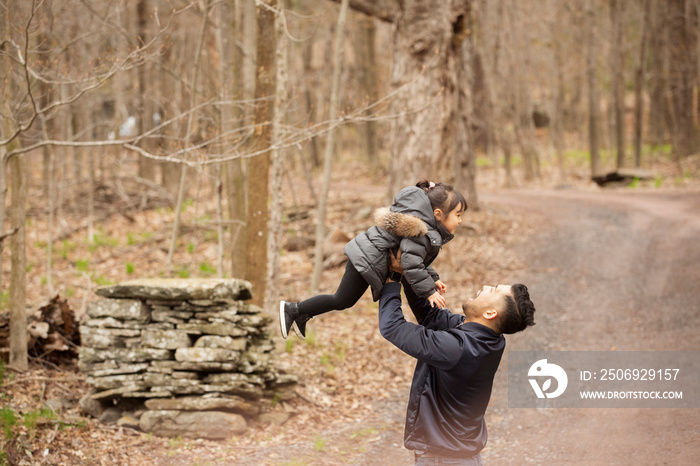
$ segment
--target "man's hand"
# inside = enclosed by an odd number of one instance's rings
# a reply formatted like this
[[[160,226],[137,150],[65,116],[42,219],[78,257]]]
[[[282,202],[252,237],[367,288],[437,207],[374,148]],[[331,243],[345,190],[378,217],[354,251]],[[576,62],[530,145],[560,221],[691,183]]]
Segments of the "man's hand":
[[[404,272],[401,263],[401,257],[402,253],[400,249],[399,249],[396,256],[394,255],[393,251],[390,251],[390,260],[391,258],[390,270],[397,272],[401,274]]]
[[[445,294],[447,287],[441,280],[439,280],[435,282],[435,284],[437,291],[441,294]]]
[[[446,302],[445,300],[437,290],[436,292],[431,295],[427,298],[431,305],[431,307],[437,307],[440,309],[444,308]]]

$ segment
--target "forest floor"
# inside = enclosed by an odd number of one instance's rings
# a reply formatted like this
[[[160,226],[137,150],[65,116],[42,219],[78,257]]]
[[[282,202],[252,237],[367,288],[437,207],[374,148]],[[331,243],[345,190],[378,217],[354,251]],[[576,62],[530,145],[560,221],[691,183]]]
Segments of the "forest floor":
[[[448,286],[447,307],[457,308],[484,284],[526,282],[538,311],[534,328],[508,338],[508,350],[700,350],[698,307],[700,243],[700,192],[696,178],[683,176],[667,183],[647,182],[628,188],[599,189],[574,173],[563,184],[552,172],[526,189],[502,190],[492,188],[502,184],[495,171],[480,171],[481,211],[469,211],[456,236],[434,264]],[[159,438],[126,428],[104,425],[82,414],[76,403],[90,388],[71,363],[57,366],[35,358],[27,374],[0,373],[0,402],[26,419],[0,434],[7,458],[20,464],[161,465],[247,464],[273,465],[412,464],[412,453],[403,448],[403,422],[414,362],[383,339],[377,329],[377,306],[368,294],[351,310],[323,315],[310,322],[308,340],[282,340],[274,324],[270,331],[277,344],[274,364],[299,375],[298,398],[277,404],[275,411],[292,415],[284,424],[252,424],[247,434],[224,441]],[[486,464],[695,464],[700,458],[700,420],[693,410],[617,409],[558,410],[508,409],[506,355],[497,376],[487,418],[490,441],[483,453]],[[120,213],[115,203],[104,203],[105,220],[98,229],[98,246],[85,244],[80,215],[66,211],[62,236],[54,249],[53,284],[81,316],[96,284],[163,274],[172,209],[163,206]],[[372,209],[388,204],[384,180],[351,163],[339,169],[330,194],[328,223],[337,242],[329,244],[330,256],[341,257],[345,240],[370,226]],[[313,239],[312,198],[303,180],[285,186],[285,237],[303,239],[289,242],[281,257],[281,295],[290,300],[308,297],[308,281],[297,278],[311,276],[313,248],[306,239]],[[217,259],[209,225],[213,202],[192,203],[184,213],[183,240],[174,258],[181,276],[210,276]],[[45,219],[37,201],[29,230],[28,299],[35,311],[47,297]],[[320,290],[332,293],[343,272],[340,265],[325,270]],[[56,415],[35,414],[33,422],[26,421],[50,399]],[[657,170],[673,173],[674,168],[660,163]],[[0,423],[9,426],[5,410]],[[672,320],[662,317],[674,310]]]

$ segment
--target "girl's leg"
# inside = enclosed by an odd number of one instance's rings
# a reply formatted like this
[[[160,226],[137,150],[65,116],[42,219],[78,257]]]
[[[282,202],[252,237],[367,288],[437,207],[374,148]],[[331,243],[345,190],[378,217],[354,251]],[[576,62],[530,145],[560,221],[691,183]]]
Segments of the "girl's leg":
[[[342,310],[350,308],[357,302],[367,289],[370,286],[352,264],[348,261],[344,275],[334,295],[321,295],[313,297],[298,303],[299,314],[311,317],[335,310]]]

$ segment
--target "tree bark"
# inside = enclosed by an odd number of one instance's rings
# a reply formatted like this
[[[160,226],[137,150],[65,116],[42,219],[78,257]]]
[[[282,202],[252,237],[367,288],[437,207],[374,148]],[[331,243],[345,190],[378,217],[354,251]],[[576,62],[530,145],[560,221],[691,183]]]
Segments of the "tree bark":
[[[0,90],[0,138],[5,139],[15,132],[13,121],[10,117],[12,113],[11,105],[13,93],[13,63],[10,57],[10,42],[11,36],[10,21],[11,15],[16,14],[17,6],[14,0],[6,0],[5,9],[0,16],[0,53]],[[6,201],[8,186],[7,174],[8,162],[7,155],[17,143],[16,140],[7,145],[0,145],[0,271],[3,270],[4,247],[7,231],[5,226],[6,220]],[[0,273],[0,293],[2,290],[2,273]]]
[[[696,137],[693,119],[693,91],[697,81],[695,54],[697,49],[697,32],[692,24],[698,18],[692,13],[696,8],[689,8],[691,14],[686,11],[686,0],[669,0],[667,4],[668,16],[667,26],[669,35],[669,58],[670,62],[668,82],[668,87],[670,94],[670,112],[672,120],[672,137],[674,144],[673,152],[678,163],[686,156],[693,153],[696,143]]]
[[[469,31],[473,30],[471,4],[466,13],[454,26],[455,38],[450,45],[455,48],[456,68],[457,97],[454,109],[455,132],[454,139],[453,165],[455,176],[454,187],[466,197],[469,208],[473,210],[480,210],[475,178],[476,168],[476,155],[473,140],[473,129],[474,113],[472,104],[473,100],[473,93],[476,92],[474,71],[478,56],[474,51],[473,34]]]
[[[323,185],[319,200],[316,228],[315,245],[315,256],[312,280],[312,294],[317,294],[323,267],[324,244],[326,233],[325,221],[333,158],[333,152],[335,148],[335,132],[332,128],[328,133],[325,149],[324,164]],[[344,32],[349,0],[342,0],[336,27],[336,37],[333,58],[333,64],[331,90],[328,119],[333,122],[337,117],[337,109],[340,98],[340,78],[342,69],[343,55]]]
[[[26,163],[22,154],[11,158],[9,165],[12,180],[11,193],[11,213],[10,224],[17,229],[10,242],[11,250],[10,308],[10,349],[9,364],[22,372],[28,368],[27,341],[26,284],[26,199],[27,195],[26,176]]]
[[[359,60],[361,88],[364,94],[363,105],[377,101],[379,97],[379,93],[377,75],[377,65],[375,49],[376,45],[376,30],[374,17],[363,15],[359,20]],[[374,167],[377,162],[376,122],[369,120],[364,125],[364,134],[362,138],[362,142],[364,147],[364,152],[367,156],[370,166]]]
[[[649,36],[649,53],[650,57],[649,70],[649,92],[650,100],[648,137],[652,146],[657,147],[664,143],[666,131],[666,121],[665,116],[667,107],[665,98],[667,85],[665,71],[667,67],[666,38],[666,33],[664,25],[666,12],[665,2],[658,0],[651,0],[649,20],[651,30]]]
[[[595,22],[595,0],[587,0],[586,29],[587,43],[586,70],[588,89],[589,131],[589,139],[591,170],[591,178],[600,174],[599,137],[599,128],[600,112],[598,98],[598,90],[596,76],[596,63],[594,26]]]
[[[641,37],[640,41],[639,60],[635,75],[635,96],[634,119],[634,149],[635,167],[641,167],[642,137],[643,131],[644,99],[643,100],[644,81],[644,74],[646,67],[647,39],[649,32],[650,10],[651,0],[645,0],[640,20]]]
[[[624,69],[624,63],[625,57],[623,39],[623,28],[622,23],[624,11],[623,6],[623,0],[612,0],[610,5],[611,11],[612,33],[613,37],[612,46],[612,59],[614,118],[615,124],[616,156],[616,164],[617,168],[622,168],[625,164],[625,111],[624,96],[625,92]]]
[[[395,22],[399,13],[399,8],[400,0],[350,0],[349,5],[353,10],[375,17],[383,21],[391,23]],[[342,0],[331,0],[337,3],[341,3]]]
[[[231,63],[221,65],[225,67],[226,96],[246,101],[254,98],[255,86],[255,69],[254,62],[256,23],[255,4],[249,0],[236,2],[242,11],[236,11],[235,15],[230,14],[226,16],[226,29],[231,32],[222,32],[224,38],[231,37],[223,44],[225,60]],[[227,200],[230,223],[229,243],[231,262],[231,273],[233,277],[246,277],[247,240],[246,211],[247,181],[246,177],[247,162],[241,158],[226,163],[226,178]],[[233,109],[228,113],[223,127],[231,131],[236,125],[236,120],[247,126],[250,119],[247,105],[235,115]],[[233,41],[242,29],[244,49],[239,52]],[[240,26],[234,28],[230,24],[234,17],[239,20]]]
[[[453,114],[453,106],[462,87],[469,84],[458,81],[456,70],[463,66],[461,62],[464,58],[461,47],[454,47],[465,39],[469,31],[459,26],[470,14],[471,0],[456,0],[437,2],[425,0],[408,0],[400,3],[400,10],[396,18],[394,37],[394,65],[392,83],[393,88],[406,87],[392,100],[391,111],[397,117],[392,120],[392,141],[391,145],[392,165],[388,194],[391,198],[398,190],[421,179],[441,179],[445,173],[439,167],[453,164],[452,154],[456,147]]]
[[[267,251],[268,259],[268,265],[266,283],[265,309],[275,309],[274,305],[279,299],[279,279],[280,269],[279,252],[282,247],[282,185],[285,160],[284,149],[274,149],[271,153],[271,164],[269,202],[270,217],[268,247]],[[289,85],[287,64],[288,56],[288,40],[285,30],[285,0],[279,0],[275,23],[276,50],[275,57],[276,72],[273,116],[272,125],[272,145],[274,146],[280,142],[283,136],[284,108],[287,102],[286,92]]]
[[[210,1],[204,0],[202,18],[202,23],[200,28],[193,66],[193,73],[189,104],[188,108],[193,108],[196,101],[198,83],[202,50],[206,35]],[[177,202],[175,208],[175,216],[169,251],[167,258],[166,267],[168,271],[172,271],[172,262],[179,232],[182,205],[184,198],[186,186],[187,172],[187,165],[182,164],[181,169],[181,174],[178,192]],[[185,152],[184,157],[188,158],[188,151],[191,141],[194,122],[194,116],[191,112],[187,118],[187,123],[184,141]]]
[[[270,154],[266,150],[270,148],[272,133],[273,103],[269,97],[275,94],[275,57],[276,41],[274,37],[275,13],[264,6],[257,6],[257,39],[255,96],[257,104],[255,110],[254,124],[256,128],[252,151],[266,151],[250,159],[247,202],[247,257],[246,278],[253,286],[253,303],[262,306],[266,295],[268,226],[269,212],[268,200],[270,167]],[[264,0],[265,4],[273,8],[277,7],[277,0]]]
[[[559,26],[563,24],[562,9],[559,5],[557,0],[553,0],[552,5],[556,12],[554,22],[551,26],[552,33],[553,53],[554,70],[556,74],[556,89],[554,99],[554,110],[551,121],[552,127],[552,141],[556,153],[560,180],[565,181],[564,154],[564,129],[565,91],[565,87],[562,50],[561,44],[558,39],[559,35]]]
[[[138,87],[135,94],[136,102],[137,134],[141,134],[146,130],[152,127],[152,112],[149,111],[150,106],[147,102],[147,97],[149,94],[149,82],[148,78],[150,65],[146,61],[136,68]],[[148,31],[148,27],[149,23],[148,18],[150,13],[149,0],[139,0],[136,6],[136,29],[137,35],[135,43],[139,47],[143,47],[148,41],[149,36]],[[138,155],[138,167],[139,177],[149,180],[155,180],[155,162],[151,159],[142,155]]]

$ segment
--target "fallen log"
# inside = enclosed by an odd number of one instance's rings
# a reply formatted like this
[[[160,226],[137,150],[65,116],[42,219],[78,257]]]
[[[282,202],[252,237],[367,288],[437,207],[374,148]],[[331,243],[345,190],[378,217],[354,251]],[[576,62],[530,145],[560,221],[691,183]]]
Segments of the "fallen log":
[[[611,183],[622,184],[628,184],[636,180],[647,180],[654,179],[653,173],[649,170],[637,168],[621,168],[609,173],[592,177],[592,180],[600,186],[604,186]]]

